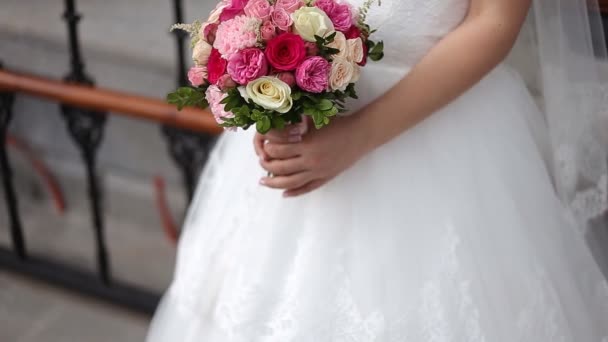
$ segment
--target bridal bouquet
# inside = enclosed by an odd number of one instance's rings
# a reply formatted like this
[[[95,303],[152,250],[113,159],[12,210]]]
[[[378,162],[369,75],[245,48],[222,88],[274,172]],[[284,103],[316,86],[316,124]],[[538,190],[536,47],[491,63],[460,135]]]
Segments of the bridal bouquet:
[[[222,0],[211,13],[207,21],[173,25],[173,29],[180,29],[191,33],[194,65],[187,74],[192,87],[183,87],[168,95],[168,102],[176,105],[180,109],[186,106],[209,107],[219,125],[228,129],[248,128],[254,124],[258,132],[265,133],[272,129],[281,129],[287,124],[300,122],[303,114],[311,116],[317,129],[329,124],[331,117],[346,110],[344,101],[349,97],[356,98],[355,85],[368,59],[376,61],[383,57],[383,43],[370,40],[372,32],[366,22],[366,16],[374,0],[368,0],[358,10],[342,0]]]

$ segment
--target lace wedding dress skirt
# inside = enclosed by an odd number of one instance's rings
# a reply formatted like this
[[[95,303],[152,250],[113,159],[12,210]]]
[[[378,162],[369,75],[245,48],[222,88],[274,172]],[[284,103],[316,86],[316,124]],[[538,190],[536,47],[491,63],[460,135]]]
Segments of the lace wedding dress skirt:
[[[440,342],[514,342],[598,342],[608,340],[608,288],[579,233],[570,224],[554,192],[544,157],[544,129],[540,113],[518,75],[501,65],[471,90],[414,128],[374,151],[323,188],[299,198],[283,199],[280,192],[258,186],[258,179],[264,175],[252,148],[252,132],[226,133],[220,139],[201,178],[180,242],[175,278],[153,320],[148,342]],[[385,60],[366,67],[358,87],[361,99],[350,104],[353,110],[376,98],[396,83],[431,47],[461,22],[468,8],[468,0],[387,0],[373,10],[370,20],[387,46]]]

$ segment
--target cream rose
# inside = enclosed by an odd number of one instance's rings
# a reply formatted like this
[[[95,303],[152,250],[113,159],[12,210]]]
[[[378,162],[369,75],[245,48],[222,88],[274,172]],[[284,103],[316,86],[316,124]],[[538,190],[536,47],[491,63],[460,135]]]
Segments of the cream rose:
[[[331,70],[329,79],[329,83],[330,89],[334,91],[337,90],[343,91],[347,89],[348,84],[353,82],[353,78],[357,75],[354,64],[343,58],[334,58]]]
[[[347,41],[348,49],[347,60],[354,63],[359,63],[363,60],[364,56],[363,44],[361,38],[357,38],[355,39],[350,39]]]
[[[301,36],[305,40],[311,42],[315,42],[315,36],[325,37],[336,31],[331,20],[325,12],[316,7],[306,7],[306,6],[297,10],[291,15],[294,23],[294,32]]]
[[[286,113],[293,107],[293,100],[291,94],[291,89],[288,84],[275,77],[268,76],[264,76],[248,83],[246,87],[239,87],[238,89],[241,95],[248,101],[250,100],[266,109],[276,111],[280,113]]]
[[[340,50],[340,52],[332,56],[339,58],[344,58],[344,59],[348,58],[349,51],[349,47],[347,43],[347,40],[345,36],[342,32],[337,31],[334,40],[326,46]]]
[[[211,45],[205,41],[201,39],[196,44],[193,49],[192,58],[196,64],[196,65],[201,66],[206,66],[208,62],[212,49]]]

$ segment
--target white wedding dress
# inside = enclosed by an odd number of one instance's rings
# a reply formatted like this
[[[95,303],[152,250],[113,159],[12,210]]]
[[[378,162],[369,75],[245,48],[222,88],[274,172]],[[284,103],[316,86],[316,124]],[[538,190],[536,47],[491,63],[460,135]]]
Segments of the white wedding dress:
[[[546,138],[541,114],[519,76],[503,64],[450,105],[368,155],[324,187],[303,197],[283,199],[280,192],[257,185],[264,173],[252,148],[253,130],[222,135],[202,175],[180,242],[175,277],[154,319],[148,337],[149,342],[509,342],[608,342],[608,287],[577,229],[570,224],[563,206],[556,196],[546,163]],[[386,58],[365,68],[357,89],[361,99],[350,104],[353,110],[376,98],[392,86],[444,36],[460,24],[468,9],[469,0],[388,0],[371,10],[370,22],[386,45]]]

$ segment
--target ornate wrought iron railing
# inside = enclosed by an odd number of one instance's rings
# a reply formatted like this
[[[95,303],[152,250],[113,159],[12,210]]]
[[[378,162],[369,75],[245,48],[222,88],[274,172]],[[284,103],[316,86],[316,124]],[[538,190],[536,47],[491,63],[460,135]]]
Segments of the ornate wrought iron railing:
[[[163,101],[94,87],[94,80],[87,75],[79,43],[78,24],[81,18],[76,9],[76,0],[64,0],[65,10],[63,16],[67,26],[71,69],[63,81],[53,80],[3,70],[0,64],[0,171],[9,220],[12,249],[0,248],[0,267],[27,275],[86,294],[118,304],[130,309],[151,314],[159,299],[159,295],[147,289],[135,287],[113,279],[106,244],[103,210],[101,204],[102,193],[96,172],[97,151],[103,140],[104,129],[110,112],[162,123],[162,131],[167,140],[170,153],[182,173],[187,199],[191,199],[195,184],[195,176],[202,166],[215,136],[221,132],[210,115],[204,111],[188,108],[180,112]],[[28,253],[27,245],[19,212],[18,197],[16,193],[6,146],[8,127],[13,117],[13,103],[17,94],[27,94],[53,101],[58,103],[69,134],[80,152],[86,171],[92,226],[94,233],[97,270],[93,273]],[[177,82],[180,86],[186,83],[185,35],[179,32],[175,34],[177,61]],[[182,22],[182,0],[173,0],[175,21]]]

